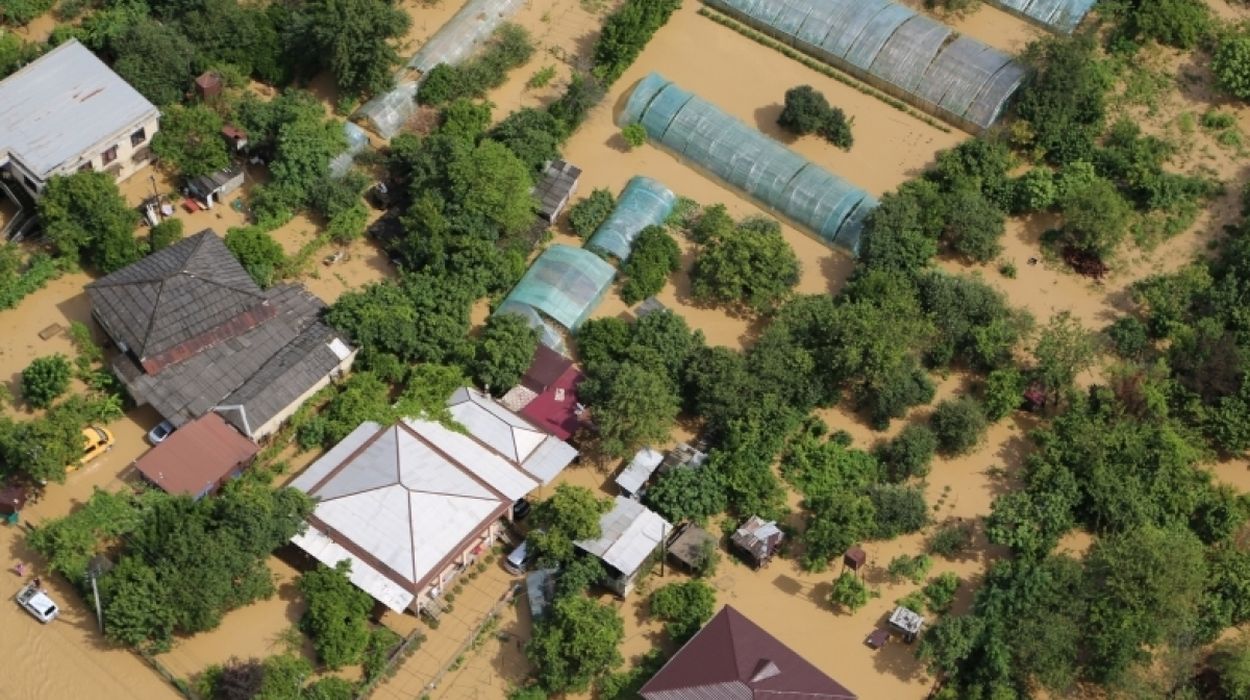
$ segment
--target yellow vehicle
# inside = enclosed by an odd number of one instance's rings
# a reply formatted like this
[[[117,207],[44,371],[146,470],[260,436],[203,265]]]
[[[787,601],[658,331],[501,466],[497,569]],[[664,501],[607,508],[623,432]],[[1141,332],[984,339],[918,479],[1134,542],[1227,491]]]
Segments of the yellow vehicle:
[[[113,434],[105,428],[96,426],[88,426],[81,431],[84,441],[84,450],[83,455],[76,463],[66,466],[69,471],[75,470],[85,465],[111,448],[115,441]]]

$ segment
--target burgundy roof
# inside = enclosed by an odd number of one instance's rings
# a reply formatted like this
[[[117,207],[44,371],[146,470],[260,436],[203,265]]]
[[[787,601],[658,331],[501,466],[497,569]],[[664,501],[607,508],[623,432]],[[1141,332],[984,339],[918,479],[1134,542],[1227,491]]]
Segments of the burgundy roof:
[[[573,364],[568,358],[540,343],[539,342],[532,358],[531,364],[524,374],[522,384],[539,395],[560,379]]]
[[[805,700],[856,700],[856,696],[733,608],[726,605],[641,688],[640,693],[647,700],[738,700],[783,700],[797,698]]]
[[[577,411],[577,386],[584,379],[584,375],[574,366],[570,364],[555,382],[551,384],[535,398],[521,409],[520,414],[547,432],[562,440],[567,440],[577,431],[581,424]]]
[[[247,465],[259,450],[258,446],[240,434],[215,412],[210,412],[175,431],[159,444],[140,457],[135,463],[136,468],[150,481],[169,493],[196,496],[214,488],[224,477]]]

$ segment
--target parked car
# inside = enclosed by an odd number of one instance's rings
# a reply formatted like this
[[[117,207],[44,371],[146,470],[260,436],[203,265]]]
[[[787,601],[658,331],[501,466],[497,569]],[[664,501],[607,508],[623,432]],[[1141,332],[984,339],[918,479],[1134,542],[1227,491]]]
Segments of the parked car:
[[[17,602],[33,616],[41,622],[45,624],[55,619],[59,614],[59,608],[49,596],[32,581],[22,588],[16,596]]]
[[[166,420],[153,428],[147,435],[147,439],[150,444],[154,446],[159,444],[167,438],[175,429],[172,423]]]
[[[115,440],[113,434],[105,428],[97,426],[89,426],[82,429],[82,433],[84,441],[84,450],[83,455],[76,464],[67,465],[67,469],[71,471],[85,465],[113,447]]]
[[[527,570],[530,559],[526,542],[523,542],[508,555],[503,564],[505,570],[515,575],[523,575]]]
[[[530,512],[531,508],[530,502],[524,498],[520,498],[514,504],[512,510],[513,521],[518,522],[524,520]]]

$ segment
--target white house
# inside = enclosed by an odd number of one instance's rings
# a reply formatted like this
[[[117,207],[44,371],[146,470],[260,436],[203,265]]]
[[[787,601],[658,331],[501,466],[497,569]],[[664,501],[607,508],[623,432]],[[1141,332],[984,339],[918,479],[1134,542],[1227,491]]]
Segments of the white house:
[[[86,170],[110,172],[120,182],[151,161],[150,141],[158,129],[159,110],[78,41],[69,40],[0,82],[0,170],[37,198],[51,177]]]

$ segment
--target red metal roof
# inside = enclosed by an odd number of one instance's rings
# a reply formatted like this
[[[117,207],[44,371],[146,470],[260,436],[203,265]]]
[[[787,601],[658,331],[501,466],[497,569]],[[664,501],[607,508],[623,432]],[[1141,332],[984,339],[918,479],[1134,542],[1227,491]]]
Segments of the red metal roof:
[[[578,401],[576,389],[585,376],[574,366],[569,365],[555,382],[550,385],[520,411],[521,415],[529,419],[539,427],[562,440],[567,440],[580,428],[581,422],[576,413]]]
[[[259,450],[257,445],[241,435],[216,413],[210,412],[180,428],[136,461],[135,466],[147,479],[169,493],[196,496],[213,489],[225,477],[248,464]]]
[[[786,698],[803,698],[807,700],[856,700],[856,696],[729,605],[725,607],[692,638],[641,688],[640,693],[647,700],[707,700],[711,698],[751,698],[755,700],[782,700]]]

